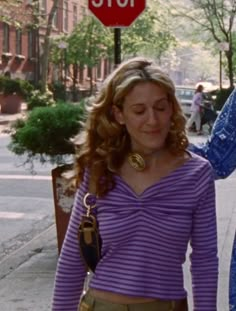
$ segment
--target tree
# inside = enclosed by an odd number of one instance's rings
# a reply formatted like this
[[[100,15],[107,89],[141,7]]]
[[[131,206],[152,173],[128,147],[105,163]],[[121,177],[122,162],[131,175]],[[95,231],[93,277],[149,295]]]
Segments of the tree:
[[[233,43],[232,39],[233,35],[233,26],[235,18],[236,12],[236,1],[214,0],[185,0],[182,6],[179,1],[174,3],[172,1],[168,0],[169,6],[171,9],[172,16],[178,17],[185,18],[191,21],[202,38],[204,33],[208,34],[217,44],[217,49],[219,49],[219,44],[222,42],[226,42],[228,45],[228,50],[224,51],[225,55],[227,59],[228,75],[229,75],[230,87],[233,87]]]
[[[85,16],[80,22],[70,35],[58,38],[52,42],[51,58],[54,63],[60,64],[62,60],[62,55],[58,48],[58,43],[61,41],[66,41],[68,45],[66,57],[67,66],[72,64],[74,69],[73,79],[74,89],[79,69],[83,70],[84,66],[88,67],[90,79],[90,90],[93,91],[93,83],[92,68],[98,64],[101,58],[107,58],[113,61],[114,53],[114,38],[113,31],[109,28],[103,26],[98,20],[91,16]],[[140,54],[145,54],[160,59],[163,54],[172,46],[176,43],[175,38],[165,26],[163,30],[164,18],[160,13],[157,20],[157,14],[152,13],[151,8],[147,8],[145,13],[140,16],[132,26],[122,30],[121,35],[121,47],[122,59]]]
[[[0,3],[0,21],[3,22],[7,23],[8,25],[13,26],[17,28],[24,28],[30,24],[32,24],[33,19],[32,16],[33,10],[33,6],[25,6],[24,1],[22,0],[1,0]]]
[[[165,20],[165,16],[159,12],[159,14],[153,12],[152,7],[147,7],[145,11],[134,23],[132,26],[122,30],[122,54],[124,59],[127,56],[135,56],[138,54],[147,54],[156,58],[160,60],[161,56],[176,42],[174,35],[172,35],[167,27],[162,26],[166,24]]]
[[[32,28],[37,29],[43,25],[39,10],[39,0],[33,0],[30,4],[26,6],[24,0],[0,0],[0,21],[6,22],[8,24],[14,26],[18,28]],[[60,0],[53,0],[53,4],[48,16],[46,23],[46,28],[44,38],[44,47],[42,63],[42,70],[41,89],[44,93],[47,88],[48,65],[50,46],[50,38],[52,27],[53,20]]]
[[[52,61],[57,64],[61,60],[60,56],[60,52],[58,48],[58,43],[62,40],[68,43],[67,55],[66,59],[67,65],[73,65],[74,70],[73,79],[74,87],[75,87],[78,71],[79,70],[83,70],[84,66],[88,66],[90,81],[90,91],[92,94],[94,86],[93,82],[94,78],[93,75],[92,68],[98,64],[101,58],[108,57],[110,49],[112,39],[111,34],[111,30],[105,27],[96,19],[91,16],[85,16],[75,28],[70,35],[61,37],[54,40],[52,52]]]
[[[42,62],[42,67],[41,86],[41,90],[42,92],[46,92],[47,88],[48,70],[49,59],[50,47],[50,37],[52,29],[53,21],[54,17],[58,7],[59,1],[60,0],[54,0],[53,3],[52,7],[49,13],[47,23],[46,30],[44,38],[44,46]]]

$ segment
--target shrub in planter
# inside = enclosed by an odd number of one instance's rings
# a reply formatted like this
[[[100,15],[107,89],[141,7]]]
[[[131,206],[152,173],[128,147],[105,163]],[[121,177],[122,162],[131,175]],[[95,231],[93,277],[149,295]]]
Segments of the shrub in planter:
[[[17,155],[27,156],[25,163],[30,164],[33,169],[33,161],[38,160],[42,163],[48,161],[58,166],[52,172],[52,180],[54,199],[55,216],[57,232],[58,250],[60,252],[69,220],[74,197],[74,189],[68,188],[68,180],[62,177],[63,170],[70,168],[73,161],[73,155],[75,152],[74,146],[71,140],[78,132],[81,126],[81,121],[83,121],[85,116],[85,109],[83,103],[77,104],[62,103],[49,107],[37,107],[30,112],[26,120],[17,120],[12,127],[11,141],[8,147],[11,151]]]
[[[20,96],[25,99],[28,99],[33,89],[33,85],[28,81],[26,80],[16,79],[12,79],[8,77],[4,76],[5,77],[1,77],[0,84],[2,84],[2,87],[0,88],[4,94],[5,95],[16,94]]]
[[[71,168],[75,151],[74,146],[71,140],[79,131],[85,115],[85,109],[83,103],[77,104],[61,103],[48,107],[37,107],[30,111],[27,118],[24,120],[20,119],[15,122],[12,127],[11,141],[8,147],[14,154],[21,156],[26,156],[25,164],[31,164],[32,170],[34,160],[38,160],[42,163],[48,161],[58,166],[52,170],[52,179],[57,236],[58,246],[58,251],[60,252],[69,220],[75,192],[74,189],[68,188],[68,181],[62,175],[63,171]]]
[[[29,81],[18,79],[12,79],[9,77],[5,76],[1,76],[0,79],[0,92],[2,92],[3,97],[4,97],[1,103],[1,112],[4,113],[17,113],[21,111],[21,104],[24,100],[28,101],[27,100],[30,95],[33,89],[33,87]]]
[[[80,129],[80,123],[84,118],[84,104],[75,104],[62,103],[49,107],[37,107],[31,111],[26,120],[19,120],[12,124],[12,128],[11,141],[8,148],[14,153],[18,155],[26,155],[29,162],[32,162],[36,159],[42,162],[50,161],[52,163],[61,164],[67,162],[68,155],[74,154],[74,147],[70,139],[77,134]]]

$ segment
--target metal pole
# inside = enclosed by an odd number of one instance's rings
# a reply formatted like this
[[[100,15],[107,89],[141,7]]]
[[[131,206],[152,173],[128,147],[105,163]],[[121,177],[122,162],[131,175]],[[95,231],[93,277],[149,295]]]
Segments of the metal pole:
[[[65,88],[66,90],[67,78],[67,52],[65,47],[64,52],[64,82]]]
[[[39,86],[38,85],[40,78],[40,39],[39,28],[37,25],[37,29],[35,31],[35,62],[35,80],[34,78],[35,85]]]
[[[116,68],[121,62],[121,29],[119,28],[114,28],[114,62]]]
[[[222,51],[220,51],[219,54],[219,81],[220,91],[222,88]]]
[[[34,0],[34,1],[36,5],[36,12],[34,16],[36,27],[36,28],[34,31],[34,46],[35,52],[34,50],[35,55],[34,74],[34,82],[37,87],[40,79],[40,38],[39,23],[39,19],[40,5],[39,0]]]
[[[66,102],[67,96],[67,51],[65,47],[64,52],[64,82],[65,92],[64,97]]]

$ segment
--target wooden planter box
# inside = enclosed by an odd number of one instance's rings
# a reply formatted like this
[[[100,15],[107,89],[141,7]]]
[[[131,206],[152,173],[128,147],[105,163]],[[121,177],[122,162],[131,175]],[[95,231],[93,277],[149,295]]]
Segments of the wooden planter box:
[[[4,96],[1,92],[0,95],[0,110],[1,108],[4,103]],[[1,110],[1,112],[2,112],[2,111]]]
[[[66,165],[64,166],[55,168],[51,171],[52,179],[53,191],[54,199],[55,217],[57,236],[58,249],[58,253],[60,253],[68,225],[69,221],[74,200],[75,192],[70,189],[68,189],[67,185],[68,181],[62,176],[62,173],[71,168],[71,165]]]
[[[11,94],[7,95],[2,95],[1,102],[1,113],[10,114],[20,113],[21,111],[21,106],[23,102],[23,101],[22,97],[16,94]]]

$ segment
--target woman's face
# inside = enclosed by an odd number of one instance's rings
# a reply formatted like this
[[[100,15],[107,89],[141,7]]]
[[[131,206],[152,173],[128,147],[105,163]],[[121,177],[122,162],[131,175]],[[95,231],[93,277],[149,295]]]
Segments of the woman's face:
[[[113,108],[114,114],[117,122],[125,125],[131,139],[131,144],[132,150],[146,154],[148,154],[165,148],[165,142],[170,129],[172,112],[172,105],[168,100],[167,93],[160,87],[154,83],[150,82],[141,82],[136,85],[128,94],[125,98],[123,104],[123,109],[121,110],[115,106]]]

